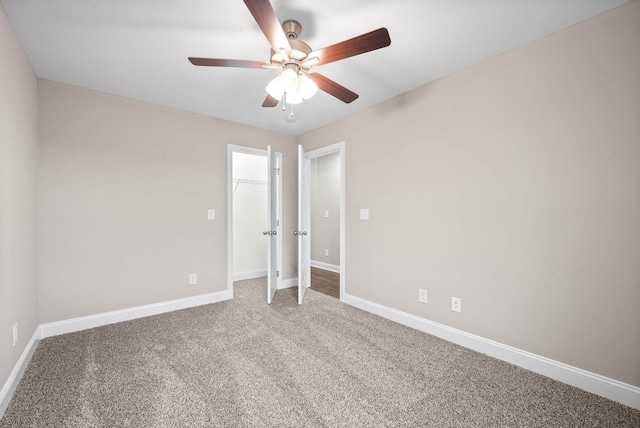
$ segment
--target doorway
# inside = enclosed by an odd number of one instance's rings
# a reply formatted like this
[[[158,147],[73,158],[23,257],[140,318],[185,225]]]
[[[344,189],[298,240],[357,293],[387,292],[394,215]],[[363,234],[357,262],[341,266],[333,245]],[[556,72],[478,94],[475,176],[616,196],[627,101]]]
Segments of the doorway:
[[[267,157],[253,154],[234,152],[232,157],[233,209],[233,281],[252,279],[267,276],[267,259],[266,244],[262,232],[268,228],[267,211],[268,207],[267,182]]]
[[[339,281],[340,273],[340,151],[331,153],[313,158],[310,163],[310,206],[310,220],[313,233],[311,241],[311,288],[336,298],[340,297],[340,285]]]
[[[306,198],[310,204],[310,276],[310,288],[338,298],[342,300],[345,293],[345,165],[345,143],[342,142],[303,154],[310,164]]]
[[[274,182],[273,172],[279,174],[282,157],[282,153],[271,153],[271,149],[265,150],[228,144],[227,158],[228,226],[228,261],[227,276],[229,293],[233,296],[233,282],[237,281],[264,277],[268,277],[268,302],[270,303],[276,288],[280,288],[281,277],[277,274],[282,270],[282,235],[279,231],[282,208],[282,184],[278,176]],[[277,226],[271,225],[274,218]]]

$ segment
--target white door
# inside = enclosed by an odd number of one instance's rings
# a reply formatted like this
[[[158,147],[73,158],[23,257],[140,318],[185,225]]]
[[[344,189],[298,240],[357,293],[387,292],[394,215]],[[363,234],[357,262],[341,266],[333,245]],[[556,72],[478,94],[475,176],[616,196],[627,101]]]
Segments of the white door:
[[[279,229],[278,206],[278,190],[279,168],[277,155],[271,149],[269,145],[267,149],[268,167],[268,177],[267,181],[268,193],[268,225],[269,229],[263,233],[268,236],[268,268],[267,303],[271,304],[277,288],[279,274],[278,269],[278,233]]]
[[[298,175],[298,229],[296,233],[298,237],[298,303],[302,305],[305,291],[311,284],[310,247],[310,237],[309,233],[310,227],[310,193],[309,189],[310,183],[310,160],[306,158],[303,148],[299,144]]]

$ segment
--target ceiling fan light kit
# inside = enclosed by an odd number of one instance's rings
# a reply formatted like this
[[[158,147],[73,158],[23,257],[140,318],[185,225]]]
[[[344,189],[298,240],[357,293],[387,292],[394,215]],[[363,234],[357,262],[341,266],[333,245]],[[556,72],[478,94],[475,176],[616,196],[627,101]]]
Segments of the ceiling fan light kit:
[[[263,103],[262,107],[275,107],[281,100],[286,104],[298,104],[314,96],[319,89],[346,103],[350,103],[358,98],[357,94],[318,73],[308,73],[313,66],[326,64],[389,46],[391,42],[387,28],[382,28],[315,51],[307,44],[297,39],[303,27],[297,20],[286,20],[281,26],[269,0],[243,0],[271,46],[270,63],[257,61],[202,58],[189,57],[189,61],[195,66],[208,66],[254,68],[268,68],[280,70],[280,74],[266,85],[267,97]]]
[[[290,68],[286,68],[280,75],[275,78],[267,85],[266,90],[270,96],[280,101],[285,94],[285,102],[289,104],[298,104],[305,100],[309,99],[317,93],[318,87],[312,79],[306,75],[295,71]]]

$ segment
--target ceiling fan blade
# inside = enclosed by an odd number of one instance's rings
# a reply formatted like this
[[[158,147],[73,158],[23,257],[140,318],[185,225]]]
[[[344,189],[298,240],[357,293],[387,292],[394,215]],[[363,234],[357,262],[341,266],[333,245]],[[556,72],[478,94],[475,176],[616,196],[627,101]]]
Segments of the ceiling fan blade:
[[[336,44],[311,52],[307,57],[312,58],[316,57],[320,60],[314,65],[322,65],[347,58],[389,46],[391,42],[387,28],[381,28],[370,32]]]
[[[194,65],[199,66],[210,66],[225,67],[248,68],[264,68],[271,66],[268,63],[259,61],[224,59],[201,58],[193,57],[188,57],[189,61]]]
[[[291,48],[287,37],[277,17],[273,8],[268,0],[244,0],[245,4],[253,16],[258,25],[264,34],[275,52],[280,52],[284,49],[287,56],[291,53]]]
[[[346,103],[350,103],[359,97],[359,95],[355,93],[335,82],[318,73],[309,74],[317,85],[319,89],[337,98]]]
[[[278,105],[280,101],[279,99],[275,98],[268,94],[262,105],[262,107],[274,107]]]

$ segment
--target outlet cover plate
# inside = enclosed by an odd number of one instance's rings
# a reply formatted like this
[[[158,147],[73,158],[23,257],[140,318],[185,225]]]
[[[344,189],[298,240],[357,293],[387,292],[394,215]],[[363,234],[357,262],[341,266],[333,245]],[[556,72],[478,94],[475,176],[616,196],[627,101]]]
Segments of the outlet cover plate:
[[[197,284],[197,274],[193,273],[195,274],[189,274],[189,285],[193,285]]]
[[[452,304],[451,309],[452,311],[460,313],[461,311],[461,299],[456,297],[452,297],[451,306]]]
[[[421,289],[419,289],[419,301],[423,303],[428,303],[428,295],[427,290]]]

